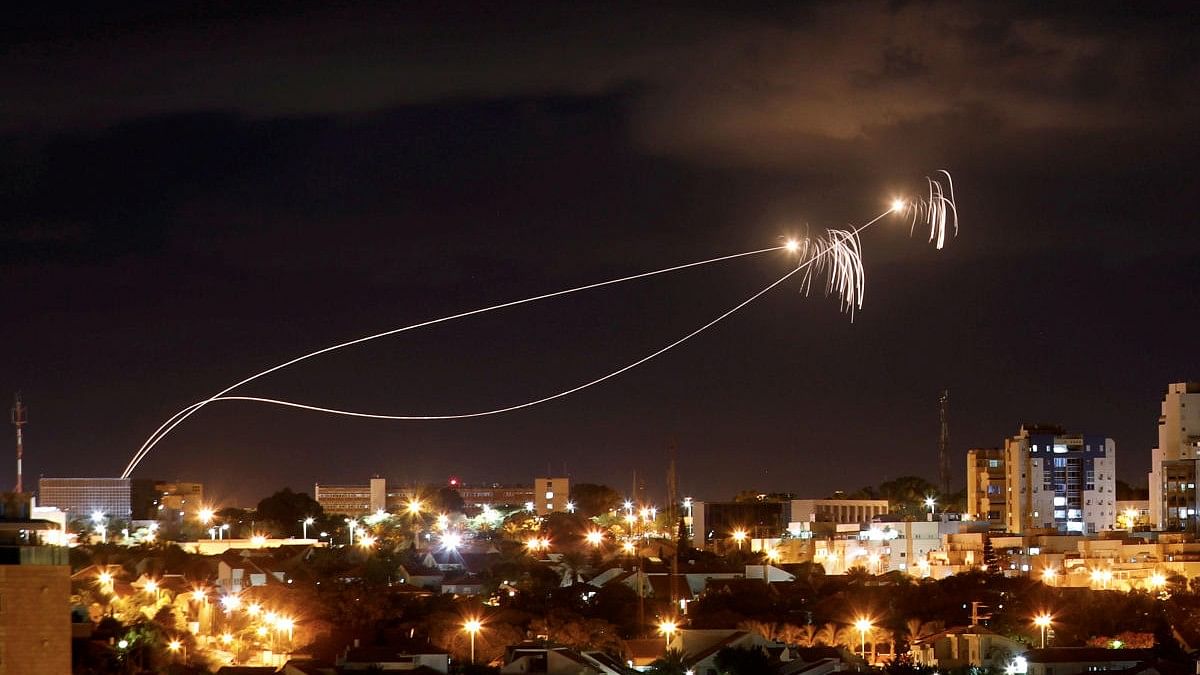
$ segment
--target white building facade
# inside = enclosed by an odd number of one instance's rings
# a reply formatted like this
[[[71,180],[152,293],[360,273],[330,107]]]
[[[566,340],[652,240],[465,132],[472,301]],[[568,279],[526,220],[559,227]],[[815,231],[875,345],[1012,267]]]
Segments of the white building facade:
[[[1116,498],[1115,487],[1116,449],[1114,440],[1100,435],[1066,433],[1062,428],[1045,426],[1023,427],[1017,435],[1005,441],[1006,500],[1006,531],[1019,534],[1037,530],[1055,530],[1061,533],[1093,534],[1114,529],[1116,520]]]
[[[1158,423],[1158,447],[1152,450],[1152,469],[1149,475],[1150,516],[1151,524],[1155,529],[1174,530],[1193,529],[1200,500],[1197,488],[1197,467],[1200,462],[1200,382],[1170,383],[1163,398]]]

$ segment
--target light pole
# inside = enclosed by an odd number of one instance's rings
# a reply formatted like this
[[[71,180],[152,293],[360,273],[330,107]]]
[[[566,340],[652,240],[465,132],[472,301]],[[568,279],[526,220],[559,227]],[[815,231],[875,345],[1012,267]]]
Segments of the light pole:
[[[307,540],[307,527],[314,524],[315,520],[313,517],[309,516],[302,520],[302,538]]]
[[[732,533],[732,537],[737,544],[739,552],[741,551],[743,542],[744,542],[747,536],[746,531],[742,529],[738,529]]]
[[[465,631],[469,634],[470,640],[470,663],[475,664],[475,637],[481,628],[481,621],[477,619],[468,619],[463,626]]]
[[[932,523],[936,502],[935,498],[931,495],[925,498],[924,503],[929,510],[928,520]]]
[[[660,633],[664,635],[666,639],[665,647],[669,650],[670,648],[671,641],[678,628],[677,623],[671,619],[666,619],[660,623],[658,628]]]
[[[855,627],[860,633],[860,649],[863,660],[867,660],[866,655],[865,644],[866,634],[872,629],[872,622],[868,619],[864,617],[855,621]]]
[[[1041,574],[1043,583],[1047,585],[1052,585],[1056,579],[1057,575],[1057,570],[1052,567],[1045,567]]]
[[[1052,621],[1051,616],[1047,612],[1034,617],[1033,622],[1040,629],[1041,637],[1041,641],[1040,645],[1043,650],[1046,646],[1046,632]]]
[[[354,536],[355,530],[357,526],[356,520],[348,518],[344,520],[348,524],[349,538],[349,545],[352,547],[354,544]]]

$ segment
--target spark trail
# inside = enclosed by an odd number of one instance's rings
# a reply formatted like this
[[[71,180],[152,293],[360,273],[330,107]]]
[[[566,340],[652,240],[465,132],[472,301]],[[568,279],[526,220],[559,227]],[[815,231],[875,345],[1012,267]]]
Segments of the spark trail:
[[[220,401],[240,401],[255,402],[352,417],[392,420],[450,420],[497,415],[543,404],[578,392],[613,378],[673,349],[727,318],[803,270],[803,292],[810,293],[813,275],[823,273],[827,276],[826,294],[838,294],[841,310],[853,316],[855,309],[861,308],[865,286],[860,233],[892,212],[911,216],[910,237],[918,220],[930,227],[930,240],[939,250],[943,247],[948,224],[957,233],[957,213],[949,172],[940,171],[946,178],[948,188],[944,189],[939,180],[928,178],[929,200],[896,201],[891,208],[853,230],[827,230],[826,237],[787,242],[783,245],[703,260],[516,300],[417,323],[330,346],[287,361],[246,378],[204,400],[193,403],[169,418],[145,441],[126,466],[122,478],[128,478],[136,467],[161,440],[186,419],[209,403]],[[798,253],[800,260],[795,268],[703,325],[663,347],[635,361],[595,379],[556,393],[521,403],[495,409],[443,415],[394,415],[345,410],[261,397],[227,395],[238,387],[277,371],[316,356],[392,335],[453,320],[569,294],[685,269],[780,250]]]

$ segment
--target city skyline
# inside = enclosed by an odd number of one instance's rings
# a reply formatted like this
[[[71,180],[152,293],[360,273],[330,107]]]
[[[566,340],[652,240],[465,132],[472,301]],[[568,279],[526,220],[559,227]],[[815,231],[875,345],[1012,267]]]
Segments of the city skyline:
[[[937,482],[938,393],[949,386],[951,450],[998,446],[1026,423],[1050,423],[1116,440],[1121,479],[1144,485],[1166,384],[1194,380],[1199,240],[1189,226],[1197,109],[1186,38],[1161,11],[1125,7],[1102,10],[913,4],[745,12],[661,7],[614,13],[559,8],[535,18],[516,8],[492,16],[416,11],[400,26],[386,7],[353,13],[311,5],[296,13],[222,10],[15,15],[0,81],[25,94],[0,120],[4,224],[0,229],[0,280],[8,291],[0,395],[21,391],[30,414],[25,433],[25,484],[43,476],[115,476],[147,435],[173,412],[269,365],[333,342],[454,312],[714,256],[777,245],[781,238],[864,222],[900,194],[921,194],[924,176],[943,166],[954,173],[963,230],[945,250],[934,253],[896,222],[864,241],[868,295],[852,322],[818,292],[805,301],[794,283],[663,358],[576,397],[500,418],[459,422],[357,422],[228,402],[208,407],[161,445],[134,477],[186,477],[225,491],[213,498],[246,502],[278,487],[352,481],[371,474],[511,482],[547,469],[624,489],[635,471],[661,485],[669,444],[678,447],[680,494],[724,494],[745,488],[812,494],[915,473]],[[785,257],[727,263],[407,335],[268,379],[247,393],[389,411],[467,409],[508,404],[595,377],[678,337],[787,270]],[[669,48],[644,36],[643,25],[675,25]],[[862,36],[852,49],[826,37],[848,27]],[[0,460],[0,482],[13,483],[13,461]],[[339,37],[306,43],[314,25]],[[955,460],[954,485],[964,486],[962,462]]]

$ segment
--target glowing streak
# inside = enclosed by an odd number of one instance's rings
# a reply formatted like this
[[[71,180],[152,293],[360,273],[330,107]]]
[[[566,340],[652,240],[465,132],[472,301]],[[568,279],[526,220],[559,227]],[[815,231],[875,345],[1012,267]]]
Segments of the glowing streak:
[[[331,414],[370,419],[424,421],[461,419],[497,415],[535,406],[568,396],[613,378],[641,365],[673,349],[725,319],[793,276],[829,255],[836,259],[828,269],[830,276],[830,290],[837,288],[843,299],[843,306],[848,308],[855,302],[861,305],[861,259],[857,258],[857,243],[854,244],[854,254],[843,242],[847,239],[857,242],[857,233],[889,214],[889,210],[852,232],[840,232],[828,246],[818,247],[816,252],[789,272],[705,324],[663,347],[614,371],[584,383],[548,396],[496,409],[441,415],[396,415],[369,413],[317,406],[269,398],[246,396],[217,396],[208,401],[245,401],[269,404]],[[857,280],[851,277],[857,273]]]
[[[140,462],[159,441],[185,420],[205,405],[216,400],[238,387],[277,371],[316,356],[366,342],[416,329],[471,316],[565,295],[728,260],[786,249],[786,244],[779,246],[723,256],[575,287],[459,313],[390,330],[341,343],[305,354],[252,375],[222,390],[210,398],[190,405],[171,416],[150,435],[131,459],[121,476],[127,479]]]
[[[945,175],[945,187],[940,179],[927,178],[929,197],[924,201],[915,201],[910,205],[912,223],[910,227],[910,236],[919,221],[930,228],[929,241],[934,242],[937,249],[943,249],[948,226],[953,228],[955,237],[958,232],[958,218],[951,175],[946,170],[938,170],[935,174]]]
[[[802,270],[807,270],[804,284],[806,292],[810,289],[813,272],[825,272],[828,278],[827,293],[838,292],[842,310],[852,313],[863,305],[864,279],[859,233],[889,214],[898,212],[894,201],[890,208],[855,230],[827,230],[827,237],[819,240],[788,241],[784,245],[705,260],[573,288],[468,311],[391,330],[342,343],[306,354],[248,377],[205,400],[190,405],[169,418],[145,441],[125,468],[122,477],[126,479],[154,446],[177,426],[205,405],[214,401],[237,400],[258,402],[346,416],[394,420],[430,420],[457,419],[495,415],[526,408],[567,396],[615,377],[672,349],[723,320]],[[385,415],[342,410],[258,397],[224,395],[237,387],[306,359],[368,341],[443,322],[567,294],[721,261],[780,250],[800,253],[802,262],[794,269],[709,322],[666,346],[613,372],[583,384],[546,397],[498,409],[446,415]],[[939,170],[946,178],[946,189],[939,180],[927,178],[930,194],[928,201],[911,203],[913,229],[918,219],[931,225],[930,242],[935,241],[938,249],[943,247],[947,225],[952,225],[957,236],[957,214],[951,177],[947,171]]]

